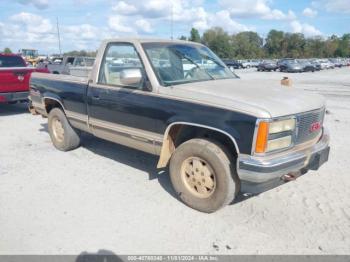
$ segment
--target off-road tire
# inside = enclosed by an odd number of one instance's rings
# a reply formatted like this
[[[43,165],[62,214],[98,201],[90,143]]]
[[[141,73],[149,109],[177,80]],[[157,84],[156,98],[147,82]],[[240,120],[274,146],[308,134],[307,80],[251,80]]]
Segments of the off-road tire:
[[[205,139],[199,139],[195,138],[185,142],[178,147],[173,154],[170,161],[170,176],[172,184],[178,196],[184,203],[192,208],[202,212],[211,213],[216,211],[232,202],[239,191],[240,187],[240,182],[236,170],[235,159],[228,152],[228,150],[217,142]],[[193,194],[182,177],[182,167],[184,162],[194,157],[202,159],[211,166],[211,168],[215,174],[215,187],[210,196],[203,198]]]
[[[77,148],[80,144],[80,140],[79,133],[71,126],[66,117],[66,116],[60,108],[55,108],[50,111],[50,112],[48,116],[48,128],[51,139],[53,144],[58,150],[63,151],[69,151]],[[60,122],[64,131],[64,134],[62,139],[58,139],[56,135],[55,134],[53,125],[54,121],[58,121],[57,120]]]

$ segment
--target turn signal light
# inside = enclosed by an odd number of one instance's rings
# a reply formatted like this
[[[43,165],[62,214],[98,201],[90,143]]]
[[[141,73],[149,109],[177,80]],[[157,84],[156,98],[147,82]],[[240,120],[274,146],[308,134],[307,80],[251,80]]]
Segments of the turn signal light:
[[[269,123],[267,122],[260,122],[259,124],[257,137],[256,141],[256,145],[255,152],[258,153],[263,153],[266,151],[268,135],[269,133]]]

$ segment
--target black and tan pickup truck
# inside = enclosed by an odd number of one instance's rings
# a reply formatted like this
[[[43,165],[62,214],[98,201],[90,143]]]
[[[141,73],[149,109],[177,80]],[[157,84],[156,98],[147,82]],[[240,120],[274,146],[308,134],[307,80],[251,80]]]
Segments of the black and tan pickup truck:
[[[329,159],[329,135],[323,125],[325,113],[325,101],[321,96],[313,95],[291,88],[283,88],[277,83],[276,87],[262,88],[259,83],[240,79],[208,48],[200,44],[175,40],[135,39],[115,39],[102,42],[92,70],[88,78],[60,75],[33,73],[30,85],[31,111],[48,117],[48,128],[53,143],[56,148],[63,151],[73,150],[80,145],[80,132],[87,132],[101,138],[159,156],[158,168],[168,167],[172,184],[180,199],[190,207],[205,212],[213,212],[233,201],[239,192],[261,192],[289,181],[310,170],[316,170]]]

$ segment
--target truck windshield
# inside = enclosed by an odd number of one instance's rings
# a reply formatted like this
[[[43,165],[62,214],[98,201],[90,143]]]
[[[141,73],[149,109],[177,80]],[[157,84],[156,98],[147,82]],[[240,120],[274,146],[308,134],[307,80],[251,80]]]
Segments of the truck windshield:
[[[22,58],[18,56],[9,56],[3,55],[5,56],[0,56],[0,67],[24,67],[26,66]]]
[[[221,79],[238,78],[235,74],[225,66],[225,64],[207,47],[195,44],[163,43],[143,43],[142,45],[147,55],[158,78],[162,85],[166,86],[194,82]]]
[[[23,49],[22,51],[22,55],[30,57],[38,57],[38,51],[36,50],[27,49]]]

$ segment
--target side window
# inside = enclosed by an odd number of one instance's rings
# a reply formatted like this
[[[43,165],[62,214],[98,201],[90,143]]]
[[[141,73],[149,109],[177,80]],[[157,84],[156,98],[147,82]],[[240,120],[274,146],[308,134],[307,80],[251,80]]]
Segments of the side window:
[[[77,57],[75,60],[75,66],[79,66],[77,67],[81,66],[84,66],[84,61],[82,57]]]
[[[133,45],[125,43],[117,44],[110,44],[107,48],[103,59],[101,64],[98,83],[102,84],[132,88],[137,89],[142,89],[143,83],[143,77],[144,72],[142,64],[138,55]]]
[[[73,58],[75,57],[71,57],[67,58],[67,64],[69,64],[73,65],[75,59]]]

